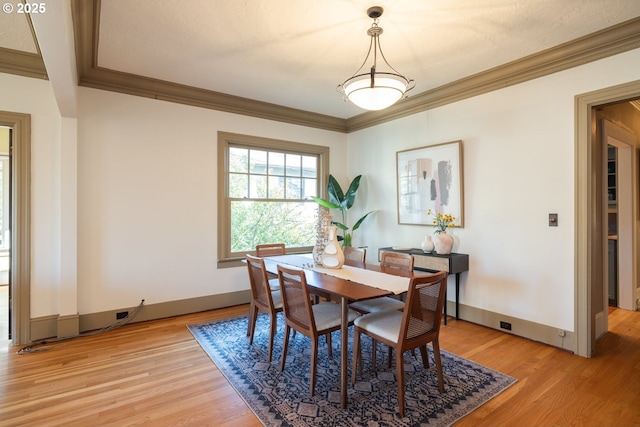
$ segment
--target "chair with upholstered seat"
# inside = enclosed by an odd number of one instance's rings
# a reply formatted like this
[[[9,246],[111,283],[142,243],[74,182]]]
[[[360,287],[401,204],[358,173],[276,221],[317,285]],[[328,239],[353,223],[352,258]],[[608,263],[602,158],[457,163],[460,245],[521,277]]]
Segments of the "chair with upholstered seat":
[[[270,318],[270,329],[268,357],[269,364],[272,359],[274,337],[276,332],[276,314],[283,310],[282,298],[280,290],[273,290],[269,287],[267,273],[263,259],[247,254],[246,257],[252,294],[248,323],[247,336],[250,336],[249,344],[253,345],[255,327],[259,311],[269,314]]]
[[[284,243],[270,243],[268,244],[260,244],[256,246],[256,256],[261,257],[284,255],[286,254],[286,248]]]
[[[432,343],[440,393],[444,392],[444,382],[439,342],[439,334],[445,291],[447,283],[447,272],[442,271],[431,275],[413,277],[410,283],[404,310],[389,310],[374,312],[357,318],[354,323],[354,349],[356,353],[352,360],[352,383],[356,382],[357,364],[361,357],[360,335],[365,334],[369,336],[375,341],[379,341],[395,349],[396,371],[398,390],[398,402],[400,415],[404,416],[405,409],[404,388],[404,352],[419,347],[424,368],[429,368],[427,343]],[[376,349],[375,344],[372,348],[372,370],[376,370]]]
[[[413,271],[414,265],[414,259],[413,255],[401,252],[392,252],[384,251],[381,256],[381,263],[380,265],[386,269],[391,270]]]
[[[383,252],[381,258],[380,264],[382,271],[390,274],[394,274],[400,271],[412,274],[414,265],[414,259],[411,254],[391,252]],[[404,303],[398,299],[391,297],[381,297],[368,300],[353,302],[349,307],[361,313],[368,313],[390,309],[402,310],[404,307]]]
[[[311,342],[311,356],[310,393],[312,397],[315,393],[315,388],[319,337],[325,334],[327,343],[329,356],[332,357],[331,332],[339,330],[341,326],[341,308],[339,304],[328,302],[321,302],[317,304],[312,304],[308,293],[306,277],[304,270],[291,269],[278,265],[278,274],[282,296],[285,321],[284,341],[280,368],[284,371],[289,341],[290,328],[310,338]],[[359,314],[352,310],[348,310],[348,320],[350,325]]]
[[[343,248],[345,260],[344,264],[347,265],[361,268],[365,268],[366,262],[366,248],[357,248],[348,246]]]
[[[260,244],[256,246],[256,257],[266,257],[273,256],[286,255],[286,249],[285,244],[281,243],[269,243],[265,244]],[[279,285],[277,275],[271,273],[267,273],[269,280],[270,289],[274,290],[279,288]]]

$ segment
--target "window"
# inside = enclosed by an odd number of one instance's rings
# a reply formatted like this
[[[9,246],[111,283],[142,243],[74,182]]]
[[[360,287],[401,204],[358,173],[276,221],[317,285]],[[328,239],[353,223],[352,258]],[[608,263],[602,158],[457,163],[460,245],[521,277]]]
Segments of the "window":
[[[321,188],[325,188],[328,174],[329,151],[327,147],[220,132],[218,136],[218,177],[219,187],[218,210],[219,214],[218,229],[218,248],[220,261],[237,259],[254,250],[258,243],[284,242],[288,249],[310,250],[315,243],[315,228],[318,206],[310,197],[321,194]]]

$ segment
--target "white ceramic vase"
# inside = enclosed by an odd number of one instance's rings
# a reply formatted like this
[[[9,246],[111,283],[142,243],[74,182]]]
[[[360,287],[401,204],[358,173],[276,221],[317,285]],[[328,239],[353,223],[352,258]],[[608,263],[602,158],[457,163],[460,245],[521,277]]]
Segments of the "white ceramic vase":
[[[434,243],[432,240],[431,236],[427,235],[424,240],[421,244],[422,251],[425,253],[429,253],[433,252],[434,248]]]
[[[433,241],[436,253],[441,255],[450,254],[453,248],[454,241],[453,236],[446,233],[446,231],[442,231],[433,237]]]
[[[329,226],[328,229],[328,238],[323,252],[322,259],[322,263],[324,267],[329,268],[336,269],[340,269],[344,263],[344,254],[341,247],[338,242],[336,237],[337,227],[335,226]]]

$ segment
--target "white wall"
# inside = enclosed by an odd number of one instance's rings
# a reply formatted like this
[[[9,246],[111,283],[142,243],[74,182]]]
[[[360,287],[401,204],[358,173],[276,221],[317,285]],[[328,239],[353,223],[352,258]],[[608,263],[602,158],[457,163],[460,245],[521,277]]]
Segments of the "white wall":
[[[85,88],[79,88],[78,148],[78,311],[83,314],[134,306],[143,298],[149,304],[248,289],[243,268],[216,269],[216,224],[216,141],[218,130],[326,145],[331,148],[331,171],[342,183],[358,174],[365,175],[351,219],[371,209],[380,210],[355,233],[355,244],[369,245],[372,260],[378,247],[399,244],[417,246],[431,228],[396,224],[395,151],[460,139],[464,140],[465,228],[453,230],[457,241],[454,250],[470,254],[470,272],[463,275],[461,303],[567,330],[574,330],[574,95],[638,79],[640,49],[587,65],[347,135]],[[49,82],[0,73],[0,110],[32,114],[32,239],[31,316],[38,317],[60,313],[60,185],[61,121]],[[547,213],[559,213],[559,228],[547,227]]]
[[[142,298],[149,304],[249,289],[245,268],[217,269],[217,132],[222,131],[330,146],[330,168],[343,174],[346,166],[346,135],[337,133],[97,90],[79,88],[78,144],[79,312],[84,314],[137,305]]]
[[[397,224],[396,201],[395,153],[401,150],[463,139],[464,173],[464,227],[453,231],[456,241],[453,251],[470,254],[470,271],[462,275],[460,302],[478,308],[570,331],[574,330],[574,210],[575,114],[574,99],[576,95],[639,79],[640,49],[593,63],[360,131],[349,135],[348,172],[350,176],[365,175],[367,195],[359,195],[351,217],[356,219],[365,211],[379,209],[378,215],[357,233],[357,244],[367,245],[375,259],[378,247],[397,245],[419,246],[425,235],[432,233],[433,227],[402,225]],[[548,226],[548,213],[559,214],[559,227]],[[453,279],[449,285],[449,295],[454,295]]]
[[[0,110],[31,115],[31,198],[32,202],[31,239],[31,316],[36,317],[51,314],[57,314],[59,310],[58,294],[60,283],[59,279],[60,219],[59,191],[60,187],[60,132],[61,120],[49,81],[22,77],[0,73]]]

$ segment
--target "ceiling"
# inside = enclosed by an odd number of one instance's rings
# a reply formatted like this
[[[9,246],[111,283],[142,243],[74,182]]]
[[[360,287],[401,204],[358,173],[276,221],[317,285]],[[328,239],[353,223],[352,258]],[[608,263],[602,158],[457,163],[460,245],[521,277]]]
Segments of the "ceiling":
[[[157,92],[165,81],[184,89],[204,89],[203,93],[224,94],[260,102],[344,120],[361,115],[365,112],[343,100],[335,88],[354,73],[364,61],[369,45],[367,31],[373,21],[366,14],[367,8],[376,4],[385,8],[379,24],[384,31],[380,38],[385,58],[399,72],[417,81],[409,99],[435,91],[452,83],[553,48],[633,19],[636,30],[640,31],[640,1],[632,0],[248,0],[73,0],[75,43],[87,48],[76,48],[80,84],[131,93],[131,85],[154,84]],[[25,15],[2,13],[0,17],[0,47],[3,52],[23,52],[27,57],[43,55],[46,64],[47,54],[42,43],[35,43],[31,24]],[[37,19],[48,19],[47,13]]]

